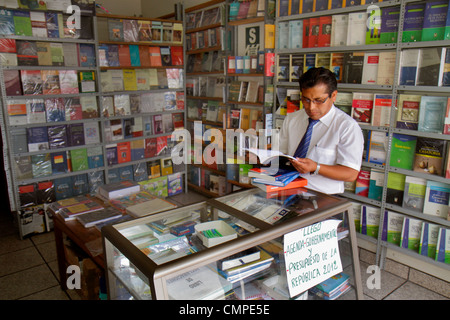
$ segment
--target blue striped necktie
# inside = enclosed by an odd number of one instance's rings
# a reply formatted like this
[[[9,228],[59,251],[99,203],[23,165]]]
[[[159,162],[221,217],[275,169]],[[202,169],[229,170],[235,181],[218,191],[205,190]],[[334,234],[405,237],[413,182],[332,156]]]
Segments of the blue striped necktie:
[[[321,120],[314,120],[310,118],[308,118],[309,122],[306,133],[305,134],[300,142],[294,155],[294,157],[299,158],[304,158],[306,157],[310,142],[314,125],[320,121]]]

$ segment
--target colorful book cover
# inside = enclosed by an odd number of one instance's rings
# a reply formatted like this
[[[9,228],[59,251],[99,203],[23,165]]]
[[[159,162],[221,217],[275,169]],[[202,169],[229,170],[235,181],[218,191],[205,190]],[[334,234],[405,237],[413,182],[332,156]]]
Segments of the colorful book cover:
[[[392,139],[390,161],[390,166],[403,169],[412,170],[413,166],[414,156],[416,151],[417,137],[413,136],[406,135],[394,133]]]
[[[385,210],[383,222],[382,236],[382,240],[393,244],[400,245],[401,238],[401,234],[404,220],[404,216],[395,212]]]
[[[361,208],[361,215],[360,226],[361,234],[376,238],[378,238],[379,227],[380,217],[381,213],[379,208],[371,207],[372,206],[363,205]]]
[[[439,176],[443,176],[443,170],[445,155],[445,151],[446,141],[442,140],[423,137],[417,137],[416,150],[414,160],[413,171],[431,174]]]
[[[446,1],[430,1],[426,2],[425,7],[424,16],[424,20],[422,28],[422,41],[430,41],[443,40],[444,36],[447,14],[449,2],[445,0]]]
[[[416,219],[405,217],[402,229],[400,247],[412,250],[418,253],[419,251],[420,239],[423,222],[424,221]]]
[[[70,150],[70,158],[72,171],[79,171],[88,170],[89,168],[88,160],[87,155],[87,149],[85,148],[79,148],[81,149],[76,149]]]
[[[383,8],[382,11],[381,23],[380,34],[380,43],[396,43],[398,35],[398,25],[400,14],[400,7],[391,7],[389,8]]]
[[[88,165],[90,169],[102,167],[104,166],[104,163],[103,150],[101,146],[97,146],[99,147],[88,148],[87,151]]]
[[[355,194],[360,196],[367,197],[368,197],[369,189],[370,174],[370,170],[365,170],[361,169],[359,173],[356,182]]]
[[[380,201],[382,200],[382,196],[384,183],[384,176],[385,178],[384,172],[375,170],[371,169],[373,170],[370,170],[370,176],[369,185],[368,198],[373,200]]]
[[[402,38],[402,42],[410,42],[421,41],[422,35],[422,29],[424,16],[425,4],[422,3],[418,4],[412,3],[408,3],[406,6],[405,12],[403,29]]]
[[[419,246],[419,254],[424,255],[422,256],[427,256],[434,259],[436,255],[437,244],[438,240],[440,226],[432,223],[424,222],[422,228]]]
[[[404,191],[405,185],[405,180],[406,176],[402,174],[394,172],[389,172],[388,175],[387,187],[386,196],[386,203],[388,203],[396,205],[401,206],[403,202]]]
[[[398,109],[397,116],[396,127],[401,129],[416,130],[418,129],[418,123],[419,111],[421,96],[419,95],[400,94],[398,102]]]

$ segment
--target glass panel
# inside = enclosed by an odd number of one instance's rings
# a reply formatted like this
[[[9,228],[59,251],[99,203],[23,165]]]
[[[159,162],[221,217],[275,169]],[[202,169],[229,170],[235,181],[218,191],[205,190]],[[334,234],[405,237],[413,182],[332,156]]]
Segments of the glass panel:
[[[267,193],[257,188],[251,190],[216,199],[217,200],[271,224],[275,224],[281,220],[288,219],[293,216],[301,215],[336,204],[342,200],[303,188]]]
[[[148,278],[123,255],[118,249],[114,247],[113,252],[113,265],[109,267],[110,276],[114,278],[112,281],[110,279],[110,284],[115,286],[114,290],[111,290],[116,293],[114,299],[123,300],[130,300],[135,299],[150,300],[152,297],[150,288],[148,284],[149,283]]]

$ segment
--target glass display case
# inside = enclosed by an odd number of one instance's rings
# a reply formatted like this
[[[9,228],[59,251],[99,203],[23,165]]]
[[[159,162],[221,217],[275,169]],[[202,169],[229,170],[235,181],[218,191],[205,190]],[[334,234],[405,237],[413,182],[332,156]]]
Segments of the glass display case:
[[[351,205],[347,200],[315,192],[302,188],[283,192],[267,193],[255,188],[145,217],[102,228],[109,299],[187,299],[191,300],[212,299],[315,299],[321,295],[306,291],[296,295],[290,294],[285,263],[284,236],[297,230],[332,219],[342,221],[337,228],[339,243],[339,253],[345,273],[351,273],[351,286],[347,284],[349,298],[362,299],[362,289],[354,223],[349,223],[348,215]]]

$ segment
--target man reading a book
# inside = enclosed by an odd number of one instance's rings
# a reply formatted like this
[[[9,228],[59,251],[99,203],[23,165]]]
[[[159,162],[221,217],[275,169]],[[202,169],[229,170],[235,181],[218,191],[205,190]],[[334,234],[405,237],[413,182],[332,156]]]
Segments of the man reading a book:
[[[303,109],[287,115],[280,132],[279,150],[284,153],[295,157],[297,160],[291,160],[291,164],[302,176],[308,180],[307,188],[329,194],[342,193],[344,189],[344,182],[350,182],[356,180],[361,166],[364,144],[363,134],[357,122],[344,112],[334,106],[337,94],[337,83],[335,75],[329,70],[324,68],[312,68],[302,75],[299,80]]]

